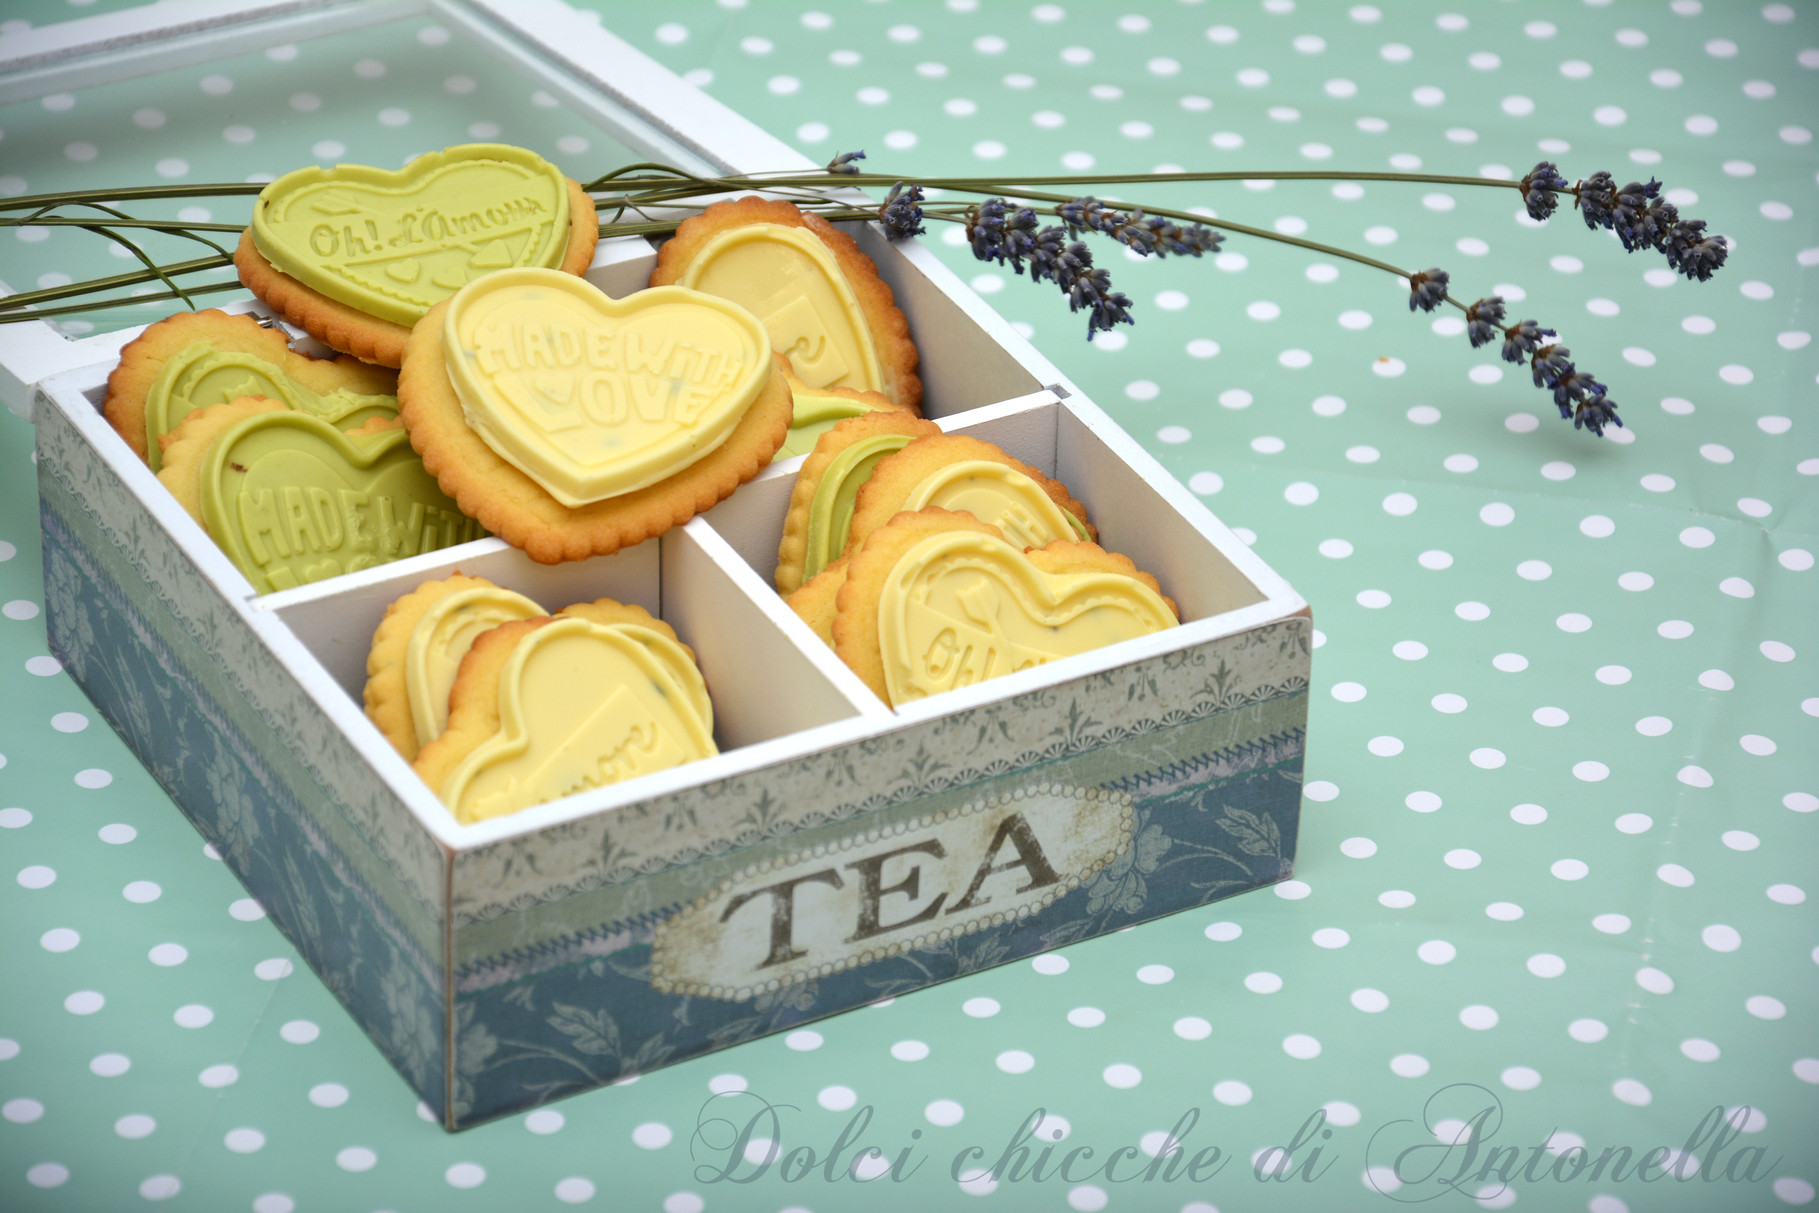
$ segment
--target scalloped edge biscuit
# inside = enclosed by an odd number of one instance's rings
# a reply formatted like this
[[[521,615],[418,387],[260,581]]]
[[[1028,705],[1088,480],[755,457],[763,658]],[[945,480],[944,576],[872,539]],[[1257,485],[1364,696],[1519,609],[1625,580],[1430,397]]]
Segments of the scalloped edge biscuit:
[[[969,460],[997,462],[1027,476],[1062,510],[1077,518],[1095,541],[1099,532],[1088,519],[1085,506],[1071,495],[1065,485],[1010,455],[995,444],[968,435],[943,433],[921,438],[879,462],[856,496],[849,538],[843,554],[850,555],[865,538],[905,509],[904,502],[922,481],[940,468],[956,462]]]
[[[146,408],[149,393],[167,361],[199,342],[210,342],[216,349],[253,355],[278,367],[289,378],[324,396],[340,389],[358,394],[396,396],[396,373],[344,354],[332,359],[320,359],[294,350],[283,330],[263,327],[253,316],[208,309],[197,312],[180,312],[150,325],[121,350],[119,362],[109,376],[102,410],[107,420],[141,459],[147,459]]]
[[[682,647],[693,663],[696,654],[679,640],[670,625],[637,606],[601,598],[591,603],[575,604],[551,616],[505,623],[480,634],[462,661],[451,691],[449,723],[443,734],[422,748],[410,765],[440,800],[442,786],[470,752],[499,732],[502,721],[498,701],[502,672],[518,643],[535,630],[565,617],[578,617],[599,624],[632,624],[656,630]]]
[[[365,714],[407,761],[416,759],[419,747],[407,684],[406,659],[411,635],[436,602],[457,592],[486,587],[501,588],[485,577],[470,576],[457,571],[445,579],[425,582],[390,603],[373,636],[366,664],[367,679],[363,691]]]
[[[252,417],[267,413],[291,411],[282,402],[259,396],[249,396],[191,411],[175,430],[161,438],[162,465],[157,477],[189,515],[208,533],[201,506],[202,469],[215,442],[232,427]]]
[[[837,609],[837,596],[846,579],[846,561],[844,557],[829,565],[813,578],[804,583],[786,597],[786,603],[831,650],[835,647],[832,628]]]
[[[664,480],[633,492],[572,508],[561,504],[527,475],[503,459],[470,428],[444,362],[443,319],[449,300],[434,307],[413,331],[407,344],[399,385],[400,416],[429,473],[467,515],[538,562],[552,564],[612,553],[660,534],[718,503],[766,467],[788,433],[793,401],[785,379],[773,369],[764,387],[721,446]]]
[[[895,305],[893,292],[878,274],[876,264],[859,249],[857,242],[814,213],[805,213],[787,201],[749,195],[713,203],[698,215],[685,220],[659,250],[650,286],[679,284],[689,264],[715,235],[726,229],[764,223],[808,229],[832,253],[865,316],[884,377],[883,394],[894,403],[920,413],[923,386],[916,372],[920,360],[903,313]]]
[[[932,508],[898,514],[871,534],[846,561],[846,577],[836,596],[836,612],[831,628],[836,652],[883,702],[890,704],[879,640],[879,614],[884,586],[893,568],[909,550],[929,536],[959,530],[972,531],[1003,539],[1002,531],[966,513]],[[1047,573],[1108,572],[1134,579],[1156,592],[1179,622],[1179,604],[1162,593],[1158,581],[1125,556],[1089,542],[1063,540],[1023,553],[1035,567]]]
[[[802,575],[806,563],[810,505],[827,468],[841,452],[854,443],[876,434],[904,434],[915,438],[938,435],[943,431],[933,422],[900,411],[876,413],[839,421],[821,436],[799,470],[792,491],[779,548],[774,582],[779,592],[787,596],[804,584]]]
[[[361,312],[351,305],[329,297],[277,269],[256,249],[250,225],[243,233],[233,258],[241,283],[283,317],[329,347],[371,363],[394,368],[401,367],[411,328]],[[569,178],[570,227],[567,248],[558,269],[579,276],[591,265],[599,236],[597,210],[593,198],[574,180]]]

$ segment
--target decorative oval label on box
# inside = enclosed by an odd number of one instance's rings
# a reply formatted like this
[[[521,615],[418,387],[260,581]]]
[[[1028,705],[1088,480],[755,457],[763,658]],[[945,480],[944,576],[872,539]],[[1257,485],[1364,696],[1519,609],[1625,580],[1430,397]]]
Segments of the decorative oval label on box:
[[[872,829],[745,869],[661,924],[654,935],[651,969],[653,986],[662,993],[741,1000],[1031,915],[1085,882],[1129,848],[1133,817],[1131,797],[1104,789],[1043,784]]]

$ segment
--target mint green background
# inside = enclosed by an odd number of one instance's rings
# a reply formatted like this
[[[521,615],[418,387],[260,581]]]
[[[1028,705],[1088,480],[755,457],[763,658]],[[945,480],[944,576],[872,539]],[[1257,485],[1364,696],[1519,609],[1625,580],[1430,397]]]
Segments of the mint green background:
[[[1557,1129],[1602,1148],[1679,1146],[1711,1107],[1756,1110],[1725,1158],[1762,1146],[1759,1182],[1522,1181],[1478,1204],[1552,1210],[1770,1209],[1811,1202],[1819,1173],[1819,924],[1813,911],[1819,695],[1812,559],[1819,507],[1811,301],[1818,251],[1819,5],[1229,4],[694,3],[598,8],[615,31],[817,159],[862,146],[877,171],[1046,172],[1076,165],[1383,169],[1402,154],[1439,173],[1558,160],[1566,174],[1658,175],[1737,247],[1712,283],[1655,285],[1656,256],[1629,255],[1567,213],[1538,229],[1517,221],[1514,193],[1374,184],[1349,201],[1322,185],[1181,187],[1138,194],[1262,224],[1303,219],[1309,236],[1452,272],[1459,297],[1511,290],[1610,386],[1631,428],[1603,443],[1571,430],[1518,373],[1479,383],[1498,363],[1409,313],[1394,281],[1354,266],[1319,284],[1301,252],[1234,238],[1222,263],[1140,263],[1099,249],[1139,322],[1089,346],[1058,296],[928,241],[1313,602],[1319,631],[1298,882],[939,987],[450,1138],[413,1115],[414,1098],[306,970],[268,981],[254,966],[293,954],[270,924],[230,914],[243,892],[45,654],[30,427],[0,416],[0,868],[0,1065],[0,1206],[63,1210],[134,1208],[149,1194],[173,1209],[377,1210],[593,1207],[662,1210],[1016,1209],[1389,1209],[1364,1171],[1417,1139],[1425,1101],[1455,1082],[1494,1092],[1506,1117],[1489,1144],[1531,1148]],[[614,150],[578,116],[540,104],[460,41],[426,45],[418,20],[308,45],[289,62],[254,56],[76,93],[72,107],[0,106],[0,190],[157,181],[159,159],[184,158],[191,181],[281,172],[315,157],[390,164],[489,122],[580,175],[612,164]],[[1006,1182],[983,1196],[956,1192],[948,1161],[973,1144],[991,1158],[1039,1105],[1099,1159],[1200,1111],[1187,1150],[1218,1144],[1233,1160],[1209,1183]],[[876,1113],[862,1142],[928,1159],[908,1181],[705,1183],[688,1151],[705,1099],[743,1086],[706,1117],[784,1103],[782,1147],[825,1150],[849,1118],[840,1089]],[[0,276],[15,287],[120,268],[91,237],[0,244]],[[1259,1183],[1248,1164],[1324,1104],[1335,1121],[1309,1182]],[[5,11],[40,24],[124,6],[37,3]],[[1429,1117],[1469,1117],[1475,1095],[1441,1094]],[[1429,1181],[1395,1194],[1463,1203]],[[336,1164],[350,1146],[377,1156],[364,1172]],[[89,1062],[114,1052],[131,1068],[102,1078]],[[129,1114],[157,1122],[138,1140],[115,1130]],[[222,1063],[239,1079],[210,1089],[196,1076]],[[210,1009],[205,1027],[179,1027],[178,1007]],[[1416,949],[1438,939],[1457,955],[1431,964]],[[147,958],[166,942],[188,950],[176,966]],[[65,1009],[84,990],[106,1000],[87,1015]],[[167,120],[148,132],[129,117],[149,105]],[[39,941],[66,928],[81,942],[57,952]],[[1583,1043],[1568,1027],[1592,1019],[1607,1033]],[[291,1044],[283,1027],[303,1020],[320,1035]],[[1458,1171],[1433,1153],[1407,1171]]]

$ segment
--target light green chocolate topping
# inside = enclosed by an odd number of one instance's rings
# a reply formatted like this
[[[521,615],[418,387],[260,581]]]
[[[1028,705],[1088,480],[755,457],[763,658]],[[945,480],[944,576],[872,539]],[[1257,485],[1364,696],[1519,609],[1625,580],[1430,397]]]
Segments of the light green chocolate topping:
[[[792,423],[784,443],[773,458],[773,462],[808,454],[822,435],[840,421],[875,411],[881,411],[888,406],[872,405],[845,397],[804,394],[794,396]]]
[[[272,266],[323,294],[373,316],[408,327],[474,278],[492,270],[516,267],[560,267],[567,250],[570,218],[567,180],[555,166],[529,150],[500,144],[467,144],[420,156],[396,172],[363,165],[310,166],[279,177],[261,192],[252,223],[253,243]]]
[[[426,470],[402,429],[354,439],[321,419],[294,410],[257,415],[229,429],[212,445],[201,470],[201,505],[205,528],[259,594],[285,589],[478,538],[485,533],[478,523],[462,514]]]
[[[145,410],[148,461],[154,473],[162,467],[161,437],[174,431],[191,411],[247,396],[263,396],[346,429],[357,428],[373,418],[394,416],[398,410],[395,396],[363,395],[343,389],[324,395],[297,383],[272,363],[243,352],[217,350],[210,342],[196,342],[165,363],[148,394]]]
[[[850,532],[857,492],[880,461],[914,441],[915,435],[887,434],[853,443],[832,460],[822,475],[809,506],[807,541],[803,573],[804,582],[818,574],[842,554]]]

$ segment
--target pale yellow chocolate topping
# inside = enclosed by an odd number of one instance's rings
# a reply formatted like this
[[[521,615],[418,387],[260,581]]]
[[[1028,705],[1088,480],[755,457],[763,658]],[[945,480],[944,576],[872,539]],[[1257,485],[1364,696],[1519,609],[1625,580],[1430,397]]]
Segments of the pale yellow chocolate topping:
[[[675,672],[692,665],[676,643],[645,628],[626,629],[570,617],[540,627],[518,643],[502,672],[499,684],[500,731],[474,749],[451,773],[438,794],[464,824],[499,816],[590,788],[604,786],[715,754],[711,719],[698,709],[705,699],[677,684]],[[652,651],[665,645],[679,650],[660,659]]]
[[[1008,465],[988,460],[961,460],[942,467],[918,483],[900,507],[907,512],[934,506],[953,511],[965,511],[1003,531],[1007,540],[1019,548],[1042,547],[1057,540],[1088,538],[1085,528],[1078,519],[1057,505],[1037,482]]]
[[[831,252],[809,230],[778,224],[751,224],[718,233],[689,264],[680,285],[737,302],[757,316],[769,332],[774,350],[788,357],[794,371],[811,389],[832,386],[881,391],[886,385],[865,315]]]
[[[508,621],[538,617],[546,613],[540,605],[521,595],[501,587],[488,585],[462,590],[437,600],[413,628],[406,649],[405,678],[412,720],[419,746],[428,745],[446,729],[449,713],[449,696],[462,660],[479,634]]]
[[[445,365],[470,427],[498,454],[570,508],[630,493],[666,479],[717,449],[731,434],[773,373],[767,334],[753,315],[726,299],[675,286],[653,288],[616,300],[581,279],[555,270],[521,269],[489,274],[456,293],[444,318]]]
[[[1158,593],[1135,579],[1113,573],[1051,574],[1037,568],[1013,545],[982,532],[958,531],[935,535],[910,548],[893,566],[879,601],[879,645],[890,703],[895,706],[1177,625],[1176,617]]]

